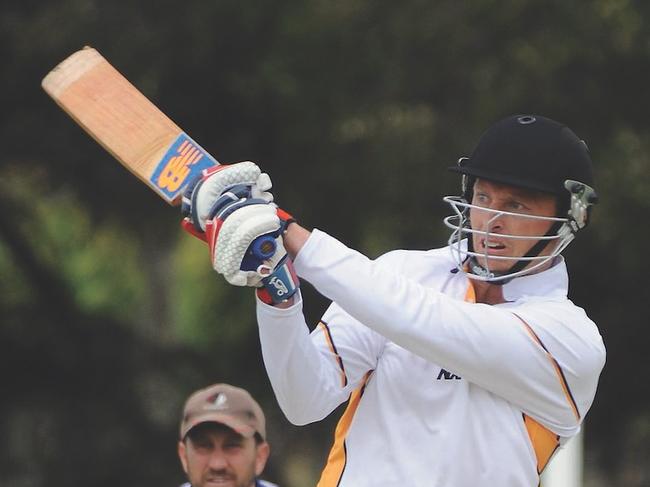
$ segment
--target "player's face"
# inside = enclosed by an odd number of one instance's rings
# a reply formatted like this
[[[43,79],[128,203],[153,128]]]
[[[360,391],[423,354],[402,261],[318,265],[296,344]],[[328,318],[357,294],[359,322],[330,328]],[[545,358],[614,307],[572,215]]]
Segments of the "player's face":
[[[477,258],[479,264],[495,272],[505,272],[513,266],[513,260],[495,259],[489,256],[523,257],[538,240],[499,237],[503,235],[542,236],[549,230],[552,222],[490,212],[471,207],[470,218],[472,229],[484,232],[490,232],[489,236],[478,233],[472,234],[474,248],[476,252],[485,255]],[[554,196],[546,193],[528,190],[504,184],[477,179],[474,186],[472,204],[478,207],[518,214],[553,217],[556,212],[556,201]],[[539,255],[549,255],[556,244],[551,241]]]
[[[190,482],[193,487],[253,487],[255,483],[255,477],[261,474],[269,454],[269,445],[264,442],[258,444],[254,438],[246,438],[224,425],[213,423],[205,423],[192,429],[184,442],[179,442],[178,451],[181,462]]]

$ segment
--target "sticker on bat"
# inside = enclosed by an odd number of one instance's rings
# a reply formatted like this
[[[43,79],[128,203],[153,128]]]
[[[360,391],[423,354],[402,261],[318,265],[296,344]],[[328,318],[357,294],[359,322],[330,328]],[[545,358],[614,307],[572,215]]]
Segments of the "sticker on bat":
[[[200,174],[202,170],[219,163],[212,157],[185,133],[181,133],[167,151],[157,166],[150,179],[155,188],[170,201],[174,200],[184,188],[187,183],[191,181]]]

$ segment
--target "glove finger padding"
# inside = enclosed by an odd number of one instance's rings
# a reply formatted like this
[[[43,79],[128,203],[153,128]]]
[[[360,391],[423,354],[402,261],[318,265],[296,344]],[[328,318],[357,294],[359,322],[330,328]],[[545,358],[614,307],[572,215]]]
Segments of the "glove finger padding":
[[[208,171],[192,191],[191,200],[191,219],[203,232],[206,228],[206,221],[211,217],[213,206],[224,192],[231,187],[242,184],[251,186],[251,196],[269,202],[273,201],[273,197],[268,191],[273,186],[267,173],[262,173],[259,167],[254,162],[247,161],[229,165],[217,166],[212,172]]]
[[[220,227],[209,233],[216,236],[209,239],[212,257],[212,263],[215,270],[224,276],[229,283],[240,286],[259,286],[263,277],[257,270],[241,270],[242,262],[247,251],[253,241],[259,236],[278,232],[281,225],[275,205],[268,204],[246,206],[236,210],[224,220]],[[276,238],[277,249],[271,260],[271,267],[286,254],[280,238]]]

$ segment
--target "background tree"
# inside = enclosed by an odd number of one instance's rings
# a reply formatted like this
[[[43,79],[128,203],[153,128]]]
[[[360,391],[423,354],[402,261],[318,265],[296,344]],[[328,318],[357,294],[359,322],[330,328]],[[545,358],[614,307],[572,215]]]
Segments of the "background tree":
[[[176,424],[186,394],[217,379],[243,385],[260,398],[270,418],[273,450],[268,476],[290,487],[312,485],[327,455],[336,418],[300,429],[289,425],[277,408],[260,359],[251,292],[226,286],[209,268],[205,247],[180,231],[178,212],[165,206],[66,118],[40,89],[40,79],[58,62],[87,43],[97,48],[139,88],[222,162],[257,160],[272,177],[278,201],[308,225],[318,226],[373,257],[395,247],[424,248],[440,245],[448,238],[440,219],[448,212],[440,197],[458,191],[459,181],[444,169],[469,152],[485,127],[511,113],[537,112],[565,122],[590,144],[601,198],[592,226],[567,251],[572,280],[571,296],[600,326],[609,355],[586,431],[587,483],[591,486],[641,486],[649,483],[650,431],[646,312],[649,229],[644,223],[650,206],[649,101],[650,4],[628,0],[561,1],[549,0],[402,1],[362,0],[300,2],[295,0],[148,2],[83,0],[7,1],[0,8],[0,53],[3,60],[0,177],[0,375],[3,392],[0,407],[0,483],[4,485],[174,485],[183,479],[175,457]],[[314,323],[327,304],[306,284],[307,315]]]

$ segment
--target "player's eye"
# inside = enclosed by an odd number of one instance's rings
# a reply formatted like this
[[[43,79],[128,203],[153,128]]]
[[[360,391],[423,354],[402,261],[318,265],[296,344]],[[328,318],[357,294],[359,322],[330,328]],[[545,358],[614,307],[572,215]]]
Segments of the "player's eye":
[[[516,200],[512,200],[510,201],[509,201],[507,206],[511,211],[520,212],[525,211],[529,209],[527,205],[526,206],[523,202]]]
[[[489,198],[486,194],[478,192],[479,193],[475,193],[474,198],[474,203],[477,204],[481,206],[485,205],[489,203]]]
[[[238,441],[230,441],[223,444],[224,448],[231,450],[237,449],[242,447],[242,443]]]
[[[205,450],[210,449],[214,446],[213,445],[212,441],[208,438],[203,437],[193,438],[192,443],[195,449],[200,450]]]
[[[201,451],[203,452],[208,451],[212,449],[212,444],[208,442],[204,442],[206,443],[195,443],[194,446],[197,451]]]

